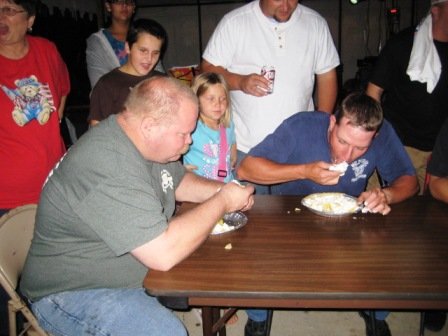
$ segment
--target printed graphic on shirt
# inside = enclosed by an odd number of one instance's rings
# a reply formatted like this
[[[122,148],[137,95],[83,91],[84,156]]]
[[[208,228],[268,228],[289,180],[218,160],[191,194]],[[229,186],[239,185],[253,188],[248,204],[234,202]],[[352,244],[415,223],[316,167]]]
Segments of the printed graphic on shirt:
[[[365,158],[354,161],[350,166],[352,167],[355,177],[350,180],[353,182],[355,182],[359,180],[360,179],[365,179],[368,177],[367,176],[364,172],[369,163]]]
[[[170,173],[170,172],[164,169],[161,172],[162,186],[163,192],[166,193],[168,188],[173,189],[174,184],[173,182],[173,178]]]
[[[14,104],[14,108],[12,112],[12,117],[16,124],[22,127],[33,119],[35,119],[42,125],[46,124],[50,117],[50,114],[56,110],[51,92],[48,84],[41,84],[34,75],[27,78],[19,79],[15,81],[16,88],[8,88],[2,85],[1,88],[11,100]]]
[[[120,65],[124,65],[127,61],[128,60],[128,56],[127,52],[123,49],[121,50],[117,50],[116,53],[119,60]]]
[[[217,144],[212,143],[210,140],[208,144],[204,144],[203,148],[203,152],[204,154],[203,159],[204,163],[203,168],[204,177],[212,179],[216,179],[217,175],[218,168],[219,162],[219,145]]]

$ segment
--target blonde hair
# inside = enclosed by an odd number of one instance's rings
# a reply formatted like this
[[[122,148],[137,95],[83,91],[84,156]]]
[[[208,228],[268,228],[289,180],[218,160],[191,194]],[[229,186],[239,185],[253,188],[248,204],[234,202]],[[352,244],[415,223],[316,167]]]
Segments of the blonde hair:
[[[207,72],[199,75],[194,78],[192,84],[191,88],[198,98],[204,94],[211,86],[216,84],[221,85],[225,92],[227,103],[227,107],[225,112],[222,116],[219,121],[219,125],[222,125],[227,128],[230,127],[231,117],[230,102],[230,98],[228,86],[223,76],[219,74],[211,72]],[[200,112],[199,117],[202,120]]]

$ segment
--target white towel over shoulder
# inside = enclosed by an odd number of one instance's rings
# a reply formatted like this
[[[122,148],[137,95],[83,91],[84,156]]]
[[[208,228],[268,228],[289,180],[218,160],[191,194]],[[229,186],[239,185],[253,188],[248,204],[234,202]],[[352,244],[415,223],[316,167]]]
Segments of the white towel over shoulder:
[[[407,70],[407,73],[412,81],[418,81],[422,83],[427,83],[427,92],[432,93],[441,75],[441,62],[435,46],[433,42],[432,29],[432,19],[430,13],[417,28],[414,38],[413,46]]]

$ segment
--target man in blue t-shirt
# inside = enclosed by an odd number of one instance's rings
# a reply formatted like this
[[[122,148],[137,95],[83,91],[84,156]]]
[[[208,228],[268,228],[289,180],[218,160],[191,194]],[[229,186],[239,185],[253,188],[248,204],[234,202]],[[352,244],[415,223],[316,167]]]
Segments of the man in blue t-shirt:
[[[371,212],[386,214],[390,211],[389,204],[399,202],[415,194],[419,190],[413,166],[399,139],[391,126],[383,117],[381,108],[378,103],[363,93],[356,93],[348,96],[343,102],[340,112],[335,115],[317,112],[304,112],[298,113],[287,119],[272,133],[250,151],[248,157],[243,160],[237,169],[238,178],[260,184],[271,185],[272,194],[295,195],[305,195],[317,192],[342,192],[358,197],[359,202],[364,203]],[[369,177],[374,171],[376,167],[388,185],[384,189],[377,188],[364,192]],[[335,169],[343,162],[349,164],[344,174]]]
[[[285,195],[305,195],[318,192],[341,192],[357,197],[359,204],[363,203],[367,211],[385,215],[391,211],[390,205],[404,200],[417,193],[419,189],[415,170],[408,155],[389,122],[383,119],[382,107],[372,98],[363,93],[353,93],[344,99],[340,111],[335,115],[318,112],[304,112],[298,113],[285,120],[276,130],[251,150],[236,170],[239,179],[271,186],[271,193]],[[384,188],[376,188],[365,191],[368,180],[376,168],[387,184]],[[377,320],[376,327],[379,335],[391,335],[387,323],[383,320]],[[265,320],[256,322],[266,324]],[[366,313],[360,313],[366,319]]]

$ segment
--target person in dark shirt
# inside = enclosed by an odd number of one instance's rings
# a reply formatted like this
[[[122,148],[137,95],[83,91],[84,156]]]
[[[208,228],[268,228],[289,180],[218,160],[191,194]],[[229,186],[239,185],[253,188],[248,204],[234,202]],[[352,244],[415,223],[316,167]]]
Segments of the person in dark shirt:
[[[133,23],[128,32],[126,40],[125,50],[128,55],[126,63],[101,77],[93,89],[90,98],[90,112],[88,119],[91,126],[93,126],[110,115],[119,113],[122,109],[131,88],[143,80],[156,75],[164,76],[165,74],[155,70],[156,65],[166,49],[167,34],[164,28],[156,21],[149,19],[139,19]]]
[[[404,145],[416,169],[420,187],[420,193],[423,193],[428,160],[433,149],[437,135],[448,115],[448,0],[431,0],[430,12],[416,29],[408,28],[390,39],[382,51],[376,64],[367,88],[367,93],[378,101],[382,101],[385,117],[393,126]],[[445,322],[445,315],[437,312],[425,312],[425,327],[430,330],[437,331],[441,329]],[[382,323],[389,313],[376,311],[377,323]],[[371,186],[377,183],[369,181]]]
[[[378,101],[382,101],[385,117],[392,124],[411,157],[418,174],[421,194],[423,190],[427,162],[432,150],[437,136],[444,121],[448,116],[448,0],[432,0],[430,12],[416,30],[411,28],[405,30],[390,39],[381,53],[373,71],[367,89],[367,93]]]
[[[448,119],[444,124],[439,134],[434,147],[431,158],[428,164],[429,184],[429,189],[433,197],[446,203],[448,203]]]

